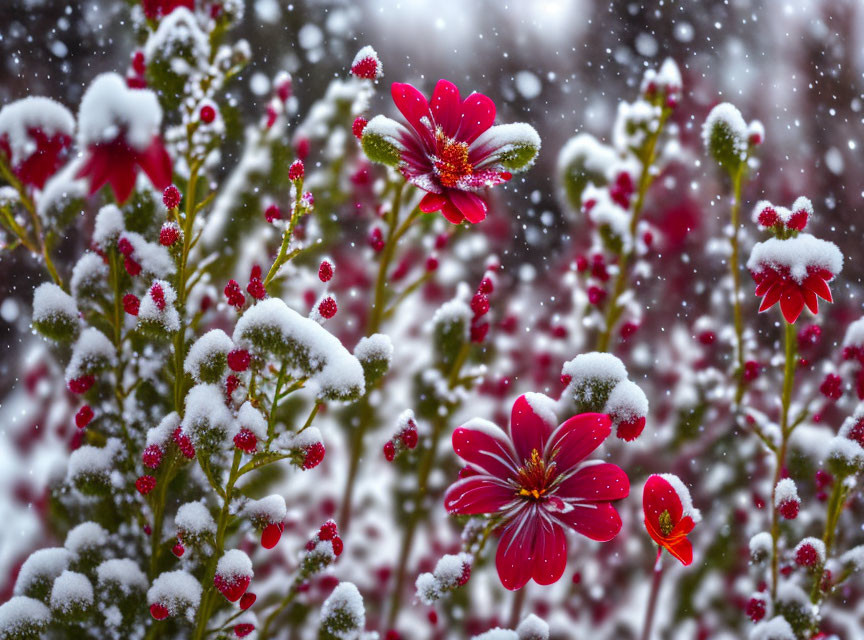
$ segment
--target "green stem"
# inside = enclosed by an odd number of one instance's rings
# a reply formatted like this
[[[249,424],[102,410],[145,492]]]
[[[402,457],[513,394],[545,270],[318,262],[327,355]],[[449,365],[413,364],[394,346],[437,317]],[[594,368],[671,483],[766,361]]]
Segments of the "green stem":
[[[744,368],[743,320],[740,289],[739,240],[741,196],[743,173],[746,165],[743,162],[732,176],[733,190],[733,202],[731,208],[731,217],[732,233],[730,237],[731,252],[730,261],[730,268],[733,284],[733,317],[736,336],[736,364],[735,375],[737,382],[735,401],[736,407],[739,407],[743,396],[745,387]]]
[[[788,447],[788,442],[791,431],[789,421],[789,414],[796,364],[796,337],[794,324],[784,321],[785,333],[785,363],[781,402],[781,443],[779,449],[775,452],[776,464],[771,495],[772,527],[771,526],[772,546],[771,569],[772,575],[771,594],[776,608],[776,601],[779,572],[778,543],[780,534],[779,523],[779,513],[776,503],[776,487],[781,479]]]
[[[278,254],[267,274],[263,283],[265,289],[275,277],[281,267],[289,258],[287,254],[288,248],[292,240],[295,227],[301,216],[300,205],[302,194],[303,179],[300,179],[295,186],[295,200],[288,226],[283,234],[282,240]]]
[[[629,231],[631,242],[631,248],[627,251],[622,247],[618,254],[618,271],[612,294],[607,304],[603,331],[598,335],[597,351],[606,352],[609,348],[612,332],[617,321],[623,311],[623,307],[619,306],[618,301],[626,289],[629,278],[629,265],[635,257],[637,240],[636,234],[647,191],[653,181],[653,177],[651,170],[656,159],[656,147],[666,121],[672,111],[664,108],[656,131],[650,137],[642,159],[642,168],[637,191],[637,198],[634,204],[630,221]]]

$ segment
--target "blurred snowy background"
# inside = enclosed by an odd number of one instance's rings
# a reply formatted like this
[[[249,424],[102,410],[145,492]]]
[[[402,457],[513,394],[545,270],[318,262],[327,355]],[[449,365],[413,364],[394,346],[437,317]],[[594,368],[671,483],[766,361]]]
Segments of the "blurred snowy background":
[[[278,0],[248,0],[244,17],[235,35],[249,40],[254,58],[230,93],[242,113],[260,113],[270,96],[270,79],[280,69],[290,69],[301,112],[324,92],[332,78],[344,75],[356,50],[367,43],[375,47],[384,64],[385,82],[411,82],[428,92],[439,77],[450,79],[465,91],[477,90],[494,98],[501,121],[527,121],[537,128],[545,144],[537,165],[506,197],[511,216],[499,254],[507,270],[525,280],[551,278],[545,267],[575,252],[583,239],[573,236],[554,175],[558,149],[576,132],[587,131],[607,140],[619,100],[635,97],[643,71],[670,56],[681,66],[685,93],[675,116],[683,138],[680,162],[665,175],[645,214],[663,233],[659,274],[644,295],[649,308],[672,288],[680,293],[696,282],[710,283],[724,267],[705,259],[704,245],[725,225],[729,210],[717,172],[705,158],[699,138],[701,124],[712,106],[723,99],[734,102],[748,118],[764,122],[767,142],[759,154],[761,167],[746,188],[745,204],[766,197],[786,204],[802,193],[810,196],[817,211],[814,232],[838,243],[847,260],[835,304],[830,313],[849,319],[864,269],[859,258],[862,228],[859,218],[864,198],[864,46],[864,5],[858,0],[597,1],[467,2],[460,0],[374,0],[282,2]],[[0,602],[8,598],[16,569],[29,551],[50,542],[42,524],[48,504],[46,489],[53,469],[66,460],[65,433],[43,434],[58,423],[24,394],[47,384],[49,366],[40,341],[30,339],[28,310],[33,287],[44,278],[27,256],[3,254],[0,264],[0,522]],[[124,71],[135,45],[128,22],[128,5],[115,1],[3,0],[0,18],[0,104],[31,94],[54,97],[74,110],[90,80],[101,71]],[[683,322],[701,314],[698,294],[674,313]],[[58,262],[80,255],[81,241],[71,236],[61,247]],[[391,112],[388,91],[379,91],[371,113]]]

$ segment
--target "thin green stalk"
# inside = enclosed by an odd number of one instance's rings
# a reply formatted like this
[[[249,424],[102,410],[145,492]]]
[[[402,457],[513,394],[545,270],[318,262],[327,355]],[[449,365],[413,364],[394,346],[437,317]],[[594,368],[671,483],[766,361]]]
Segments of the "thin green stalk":
[[[733,315],[736,338],[736,364],[735,375],[737,382],[735,401],[736,407],[740,406],[745,387],[744,368],[743,320],[740,289],[739,238],[742,181],[745,166],[743,162],[732,177],[733,191],[733,200],[731,208],[731,217],[732,233],[730,237],[731,252],[730,261],[730,267],[733,283]]]
[[[277,256],[267,274],[263,283],[265,289],[275,277],[283,264],[289,260],[287,252],[292,239],[295,227],[301,216],[300,209],[302,194],[303,179],[301,177],[295,186],[295,199],[291,215],[288,226],[283,234],[282,242]]]
[[[781,441],[779,449],[775,452],[776,466],[772,487],[771,498],[772,525],[771,529],[772,543],[772,552],[771,563],[772,579],[771,590],[772,600],[776,603],[779,569],[778,545],[780,533],[779,526],[779,512],[776,505],[776,487],[782,477],[782,473],[785,463],[789,437],[792,431],[789,421],[789,414],[796,364],[796,336],[794,324],[784,321],[785,333],[785,359],[784,376],[781,400]]]
[[[637,240],[636,235],[639,221],[648,189],[653,181],[652,168],[656,159],[657,151],[656,147],[666,121],[670,113],[669,109],[664,109],[661,114],[660,120],[656,131],[650,136],[642,162],[642,169],[637,190],[637,197],[633,207],[630,223],[629,232],[632,246],[628,251],[624,251],[623,244],[618,254],[618,271],[612,294],[607,304],[603,331],[598,335],[597,351],[608,352],[613,329],[623,310],[618,301],[626,289],[629,278],[629,265],[635,257]]]

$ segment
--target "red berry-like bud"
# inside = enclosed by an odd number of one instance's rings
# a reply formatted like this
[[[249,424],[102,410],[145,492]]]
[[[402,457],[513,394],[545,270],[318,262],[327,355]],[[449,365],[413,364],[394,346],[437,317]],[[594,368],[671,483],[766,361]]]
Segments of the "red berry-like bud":
[[[273,549],[279,541],[284,530],[284,523],[280,522],[278,523],[272,523],[266,526],[262,531],[261,542],[262,547],[266,549]]]
[[[477,291],[482,294],[489,295],[494,291],[494,285],[491,279],[485,276],[481,281]]]
[[[372,247],[375,252],[379,252],[383,250],[385,244],[384,241],[382,232],[380,228],[374,227],[370,233],[368,241],[370,246]]]
[[[143,475],[138,478],[135,483],[135,486],[139,493],[143,495],[147,495],[155,488],[156,484],[156,478],[152,476],[147,475]]]
[[[216,117],[216,111],[212,106],[208,104],[201,107],[199,114],[200,119],[203,123],[208,124],[212,123]]]
[[[372,80],[376,80],[380,73],[381,66],[379,60],[374,55],[370,55],[355,61],[351,68],[351,74],[358,78]]]
[[[165,223],[160,230],[159,242],[163,246],[169,247],[174,245],[180,237],[180,230],[176,223]]]
[[[94,417],[94,413],[92,409],[89,405],[83,405],[78,411],[74,417],[77,428],[82,429],[86,427]]]
[[[490,302],[488,297],[482,293],[476,293],[472,298],[470,306],[476,317],[485,315],[490,310]]]
[[[826,397],[832,400],[838,400],[843,394],[843,385],[842,380],[839,375],[828,373],[820,386],[820,392]]]
[[[425,267],[427,272],[432,272],[438,269],[439,263],[438,259],[434,256],[428,256]]]
[[[474,343],[482,343],[485,339],[488,333],[490,326],[488,322],[485,322],[481,324],[472,324],[470,331],[470,340]]]
[[[418,433],[416,427],[409,427],[404,430],[400,433],[400,438],[404,446],[408,449],[413,449],[417,446],[418,442]]]
[[[141,265],[133,259],[129,257],[124,258],[124,267],[128,274],[134,277],[140,274],[142,269]]]
[[[173,434],[173,440],[184,457],[188,459],[193,459],[195,456],[195,449],[190,439],[183,433],[182,428],[178,427]]]
[[[781,502],[778,507],[778,511],[785,519],[792,520],[797,518],[800,508],[800,500],[788,499]]]
[[[144,75],[146,71],[146,61],[143,50],[138,50],[133,53],[132,59],[132,68],[135,73],[139,75]]]
[[[243,428],[234,437],[233,441],[236,448],[248,454],[254,454],[257,448],[257,438],[251,430]]]
[[[760,226],[765,227],[772,227],[779,223],[780,219],[775,209],[770,206],[766,206],[758,215],[757,219]]]
[[[241,598],[239,602],[239,606],[241,610],[247,610],[253,605],[257,598],[256,594],[250,592],[246,592]]]
[[[320,281],[325,283],[332,279],[334,274],[334,270],[332,264],[328,261],[325,260],[320,263],[318,274]]]
[[[153,301],[159,311],[163,311],[166,306],[166,302],[163,289],[161,285],[156,283],[150,287],[149,294]]]
[[[572,376],[567,374],[563,374],[559,377],[561,382],[565,387],[569,385],[572,380]]]
[[[795,561],[799,566],[810,567],[816,566],[820,561],[820,557],[816,548],[811,544],[806,542],[799,545],[795,552]]]
[[[755,380],[760,375],[761,366],[758,362],[751,360],[746,362],[745,361],[743,376],[744,380],[748,382]]]
[[[91,375],[84,375],[68,381],[68,387],[71,392],[77,394],[82,394],[87,392],[95,383],[95,378]]]
[[[338,312],[338,307],[334,298],[328,296],[321,301],[318,305],[318,312],[323,318],[328,319],[332,318]]]
[[[599,306],[605,300],[606,296],[606,291],[598,286],[593,285],[589,287],[587,292],[589,301],[592,305]]]
[[[265,211],[265,218],[268,223],[272,223],[276,220],[281,219],[281,211],[279,207],[275,204],[270,204]]]
[[[395,629],[391,629],[386,632],[384,640],[401,640],[401,635]]]
[[[622,340],[626,340],[636,333],[640,325],[638,323],[631,321],[624,322],[619,330],[619,334]]]
[[[393,442],[388,440],[383,447],[383,451],[385,458],[388,462],[392,462],[395,458],[395,446]]]
[[[344,547],[344,543],[340,537],[337,536],[332,539],[331,543],[333,548],[333,552],[337,557],[340,556],[343,551]]]
[[[807,224],[809,216],[806,210],[799,210],[792,213],[786,223],[787,229],[798,231],[803,231]]]
[[[175,185],[171,184],[163,190],[163,203],[166,208],[170,210],[178,207],[181,201],[181,193]]]
[[[297,181],[303,178],[305,174],[305,169],[304,164],[302,160],[296,160],[289,166],[288,173],[288,178],[293,182]]]
[[[319,539],[324,540],[331,540],[337,536],[338,536],[338,528],[336,524],[333,520],[329,520],[320,527],[318,534]]]
[[[716,335],[714,331],[707,330],[700,333],[698,337],[700,343],[707,346],[713,344],[716,339]]]
[[[321,442],[317,442],[307,446],[304,450],[304,458],[302,466],[303,470],[309,470],[319,465],[325,456],[326,450],[324,444]]]
[[[119,253],[127,257],[131,256],[134,252],[134,248],[129,240],[125,237],[119,237],[117,244],[117,248]]]
[[[227,355],[227,364],[232,371],[239,372],[245,371],[248,367],[251,361],[251,357],[248,351],[244,349],[236,349],[231,351]]]
[[[247,291],[254,299],[260,300],[266,297],[266,290],[263,284],[263,282],[259,279],[256,278],[251,280],[247,286]]]
[[[213,583],[217,590],[230,602],[235,602],[240,599],[247,589],[251,581],[251,576],[245,575],[234,575],[227,577],[217,573],[214,577]]]
[[[471,565],[467,563],[463,563],[462,567],[462,571],[457,581],[457,586],[463,586],[469,581],[471,574]]]
[[[149,608],[151,616],[156,620],[163,620],[167,618],[170,614],[169,610],[163,605],[159,603],[154,603]]]
[[[245,637],[252,633],[255,629],[254,625],[250,623],[241,623],[236,625],[233,630],[236,637],[241,638]]]
[[[620,422],[617,428],[616,435],[618,438],[628,442],[632,441],[639,437],[645,428],[646,418],[643,416]]]
[[[761,598],[751,598],[747,604],[746,613],[749,618],[754,622],[758,622],[764,618],[766,614],[766,607],[765,600]]]
[[[240,386],[240,381],[238,377],[232,374],[232,375],[227,376],[225,384],[225,392],[227,397],[230,398],[233,394],[236,389]]]
[[[157,444],[152,444],[145,448],[142,453],[142,461],[145,466],[152,469],[158,468],[161,463],[164,454],[162,448]]]
[[[140,304],[139,298],[133,294],[129,293],[124,295],[122,299],[122,304],[125,312],[130,315],[137,316],[139,312]]]
[[[175,556],[179,558],[183,556],[185,552],[185,547],[179,542],[172,547],[172,552]]]
[[[362,138],[363,131],[368,123],[367,119],[359,115],[354,121],[352,125],[352,133],[358,140]]]

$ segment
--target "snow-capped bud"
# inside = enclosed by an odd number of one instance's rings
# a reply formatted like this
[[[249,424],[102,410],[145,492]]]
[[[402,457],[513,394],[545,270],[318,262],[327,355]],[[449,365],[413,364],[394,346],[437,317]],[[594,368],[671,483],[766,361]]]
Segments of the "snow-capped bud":
[[[362,597],[354,584],[347,582],[340,582],[323,604],[321,610],[321,620],[320,627],[326,637],[343,638],[352,638],[359,637],[365,626],[365,610]]]
[[[160,574],[153,582],[147,593],[147,601],[150,605],[150,612],[152,617],[157,620],[162,620],[170,616],[194,616],[200,602],[202,591],[199,581],[186,571],[179,570]]]
[[[703,125],[702,136],[706,148],[718,164],[731,172],[737,171],[741,164],[746,158],[748,147],[748,133],[747,126],[739,110],[730,103],[721,103],[714,107]]]
[[[214,107],[209,104],[205,104],[200,108],[199,113],[199,117],[201,122],[205,124],[211,124],[215,120],[216,116],[216,111]]]
[[[292,95],[292,76],[286,71],[281,71],[274,79],[273,83],[277,96],[282,102],[286,102]]]
[[[823,541],[813,537],[807,537],[800,541],[793,551],[796,564],[806,567],[812,567],[824,564],[826,555],[826,549]]]
[[[175,185],[171,184],[163,190],[163,203],[166,208],[170,210],[178,207],[181,201],[181,193]]]
[[[471,572],[472,555],[465,553],[454,555],[444,555],[438,562],[433,572],[422,574],[417,578],[415,585],[418,599],[425,604],[431,605],[444,595],[467,583],[470,578]]]
[[[91,375],[83,375],[69,380],[67,385],[69,390],[73,393],[80,394],[86,393],[95,383],[95,377]]]
[[[177,242],[181,235],[179,225],[175,222],[166,222],[160,229],[159,243],[163,246],[167,247],[171,247]]]
[[[304,164],[302,160],[296,160],[289,166],[288,173],[288,177],[292,182],[296,182],[304,178],[305,173],[305,169]]]
[[[758,622],[765,617],[767,609],[767,598],[762,594],[755,594],[748,602],[746,608],[746,615],[754,622]]]
[[[334,272],[333,265],[329,261],[325,260],[320,263],[318,272],[318,276],[320,281],[325,283],[332,279]]]
[[[800,507],[800,498],[798,497],[797,488],[793,480],[789,478],[783,478],[776,484],[774,495],[774,501],[775,507],[784,518],[791,520],[797,518]]]
[[[550,629],[548,624],[533,613],[527,616],[516,628],[516,634],[519,640],[549,640]]]
[[[362,366],[367,387],[368,389],[384,376],[390,367],[394,350],[391,339],[387,335],[378,333],[362,338],[354,349],[354,355]]]
[[[352,124],[352,133],[358,140],[362,140],[363,133],[368,123],[367,119],[361,116],[355,118]]]
[[[163,605],[159,603],[155,603],[150,606],[149,610],[151,615],[155,620],[160,621],[165,619],[169,617],[170,613],[168,609]]]
[[[55,284],[46,282],[39,285],[34,291],[33,306],[33,326],[44,336],[55,341],[69,341],[77,335],[79,324],[79,312],[75,300],[61,288]]]
[[[400,139],[402,126],[393,120],[382,115],[377,115],[368,122],[362,132],[361,143],[364,153],[371,162],[396,167],[401,161],[401,152],[404,146]]]
[[[764,127],[760,121],[755,120],[750,122],[747,128],[748,144],[752,147],[762,145],[765,139],[765,132]]]
[[[326,450],[323,442],[315,442],[303,448],[303,455],[302,467],[305,471],[311,469],[319,465],[323,460],[325,456]]]
[[[605,408],[614,389],[622,382],[627,382],[627,369],[617,357],[606,353],[593,352],[580,355],[564,364],[561,372],[563,381],[565,375],[569,380],[565,393],[572,395],[580,412],[606,412]],[[620,405],[621,415],[646,415],[648,410],[639,403],[638,411],[632,412],[625,411],[627,397],[636,393],[629,385],[620,392],[621,398],[615,402]],[[635,407],[635,400],[629,403]],[[622,393],[629,388],[630,393]]]
[[[244,428],[239,431],[233,438],[234,446],[238,449],[250,455],[255,453],[257,449],[257,438],[253,432]]]
[[[246,591],[254,574],[251,561],[245,553],[237,549],[227,550],[218,561],[214,578],[214,586],[230,602],[237,602]]]
[[[147,467],[153,469],[158,468],[161,463],[164,453],[162,447],[157,444],[150,444],[142,451],[142,463]]]
[[[328,520],[319,528],[318,535],[319,539],[324,540],[331,540],[338,536],[338,528],[336,524],[333,520]]]
[[[372,47],[367,45],[360,49],[353,59],[350,71],[352,75],[360,79],[377,80],[383,75],[383,68],[377,53]]]
[[[828,457],[828,465],[834,475],[842,478],[857,473],[864,465],[864,448],[858,442],[843,435],[838,435],[831,439],[829,446]],[[841,429],[841,434],[846,430]]]
[[[94,416],[94,412],[90,406],[85,404],[77,412],[74,419],[77,428],[82,429],[86,427],[90,423]]]
[[[255,602],[257,598],[256,594],[247,591],[239,600],[239,606],[241,610],[248,610]]]

